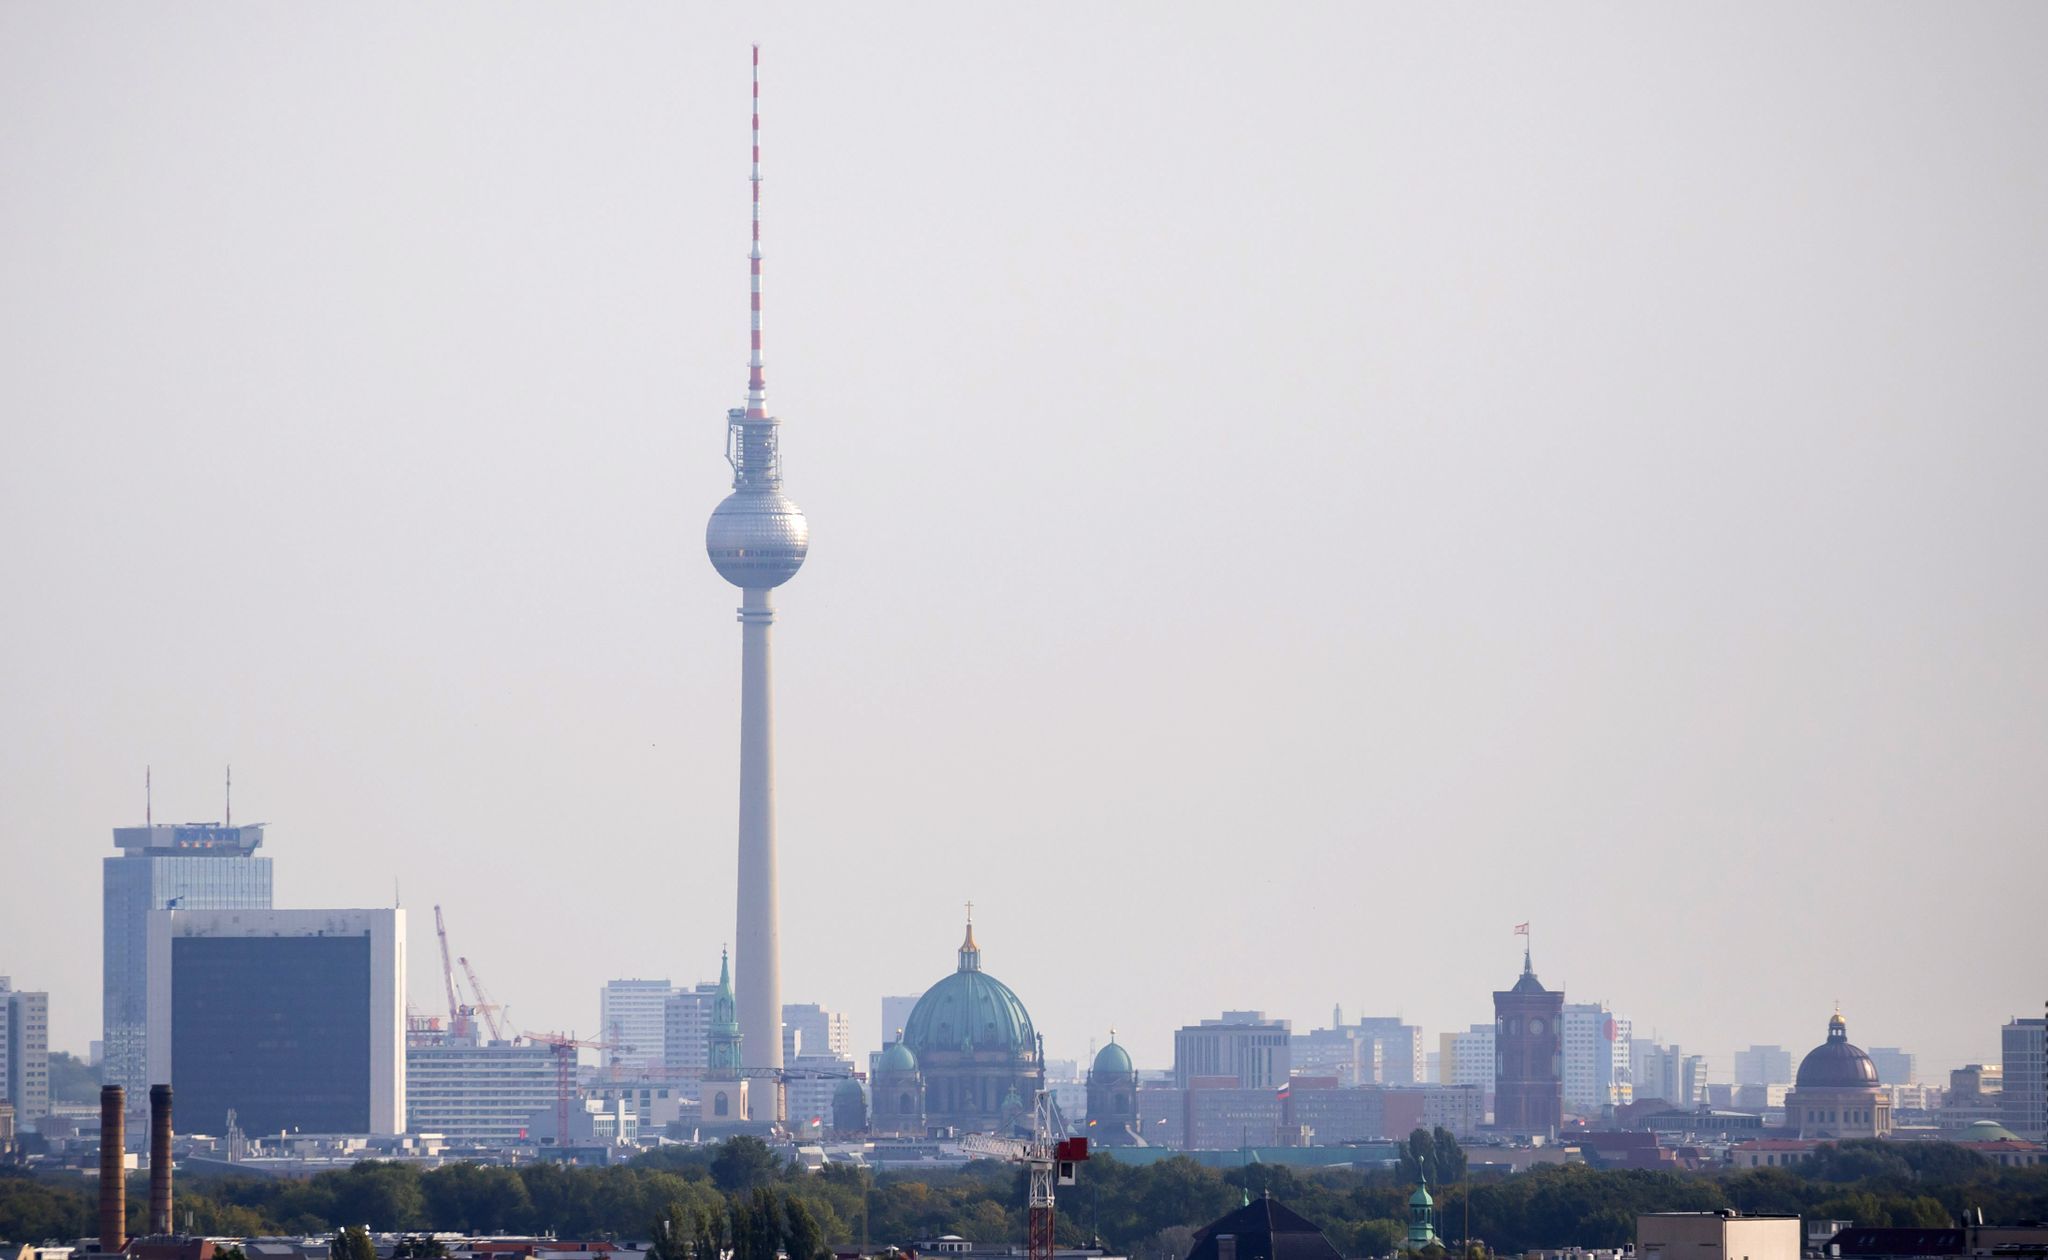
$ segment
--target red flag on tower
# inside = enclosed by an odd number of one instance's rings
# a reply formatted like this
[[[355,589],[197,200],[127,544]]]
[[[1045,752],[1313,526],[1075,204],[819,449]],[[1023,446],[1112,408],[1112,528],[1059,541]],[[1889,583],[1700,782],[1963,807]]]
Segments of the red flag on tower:
[[[1526,936],[1530,934],[1530,923],[1525,922],[1514,926],[1514,934]]]

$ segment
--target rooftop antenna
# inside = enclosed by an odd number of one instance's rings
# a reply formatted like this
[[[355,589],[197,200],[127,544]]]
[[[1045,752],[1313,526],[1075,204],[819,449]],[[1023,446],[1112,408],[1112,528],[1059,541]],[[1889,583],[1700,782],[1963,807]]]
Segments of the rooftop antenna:
[[[232,767],[228,765],[226,771],[225,800],[225,816],[224,827],[232,829]]]
[[[746,412],[746,419],[757,421],[765,419],[765,390],[761,322],[761,249],[760,240],[761,214],[760,195],[761,191],[759,93],[759,45],[752,45],[752,159],[750,179],[751,191],[750,312],[751,347]]]
[[[153,828],[153,798],[152,767],[146,765],[145,774],[145,795],[146,807],[145,812],[146,828]]]

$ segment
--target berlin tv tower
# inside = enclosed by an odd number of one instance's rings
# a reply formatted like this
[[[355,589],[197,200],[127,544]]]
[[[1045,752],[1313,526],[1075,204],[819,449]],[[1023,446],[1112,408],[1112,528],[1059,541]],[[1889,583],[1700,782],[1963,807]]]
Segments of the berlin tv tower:
[[[743,1068],[768,1084],[782,1067],[770,632],[774,615],[769,592],[795,575],[808,553],[808,524],[800,508],[782,493],[778,421],[765,412],[761,324],[759,45],[753,48],[751,346],[746,406],[728,411],[727,458],[733,469],[733,490],[712,513],[706,529],[706,552],[720,575],[744,592],[739,615],[743,637],[737,917],[735,943],[735,986]],[[749,1092],[749,1120],[764,1122],[776,1120],[779,1082],[772,1088]]]

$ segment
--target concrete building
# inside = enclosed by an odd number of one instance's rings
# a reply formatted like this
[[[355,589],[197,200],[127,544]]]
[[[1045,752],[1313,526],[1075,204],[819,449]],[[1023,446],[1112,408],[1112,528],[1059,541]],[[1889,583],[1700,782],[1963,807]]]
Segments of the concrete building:
[[[1379,1082],[1382,1069],[1381,1043],[1354,1026],[1339,1026],[1290,1035],[1290,1074],[1301,1076],[1334,1078],[1339,1086],[1347,1088]]]
[[[1492,1024],[1474,1024],[1466,1032],[1442,1035],[1440,1061],[1443,1066],[1442,1084],[1477,1088],[1487,1097],[1489,1111],[1494,1088],[1496,1068],[1496,1045],[1495,1030]]]
[[[1513,1134],[1529,1136],[1554,1135],[1562,1128],[1562,1030],[1563,992],[1546,990],[1534,974],[1530,953],[1525,949],[1524,971],[1510,990],[1494,992],[1496,1040],[1495,1127]]]
[[[168,910],[149,916],[146,957],[148,978],[147,1075],[175,1087],[180,1127],[189,1132],[225,1133],[230,1110],[243,1131],[254,1134],[299,1130],[309,1133],[394,1135],[405,1131],[405,914],[396,908],[316,910]]]
[[[480,1040],[473,1034],[462,1039],[451,1035],[412,1041],[407,1046],[405,1083],[408,1133],[439,1133],[455,1144],[509,1145],[527,1139],[530,1119],[557,1104],[555,1055],[547,1044]]]
[[[1230,1078],[1238,1088],[1276,1090],[1286,1082],[1291,1072],[1291,1022],[1267,1019],[1261,1011],[1224,1011],[1221,1018],[1183,1027],[1175,1033],[1174,1084],[1188,1090],[1198,1078]]]
[[[1409,1085],[1425,1083],[1429,1078],[1422,1029],[1418,1026],[1403,1023],[1398,1017],[1364,1017],[1355,1026],[1375,1043],[1379,1067],[1376,1081],[1389,1085]]]
[[[1845,1021],[1838,1011],[1829,1021],[1827,1039],[1802,1059],[1792,1091],[1786,1097],[1786,1122],[1798,1138],[1886,1137],[1891,1130],[1890,1096],[1879,1086],[1878,1074],[1868,1055],[1847,1040]]]
[[[884,996],[881,1000],[882,1042],[885,1046],[899,1039],[921,994]]]
[[[708,1060],[708,1038],[718,985],[714,982],[700,982],[689,988],[677,987],[664,1002],[664,1068],[668,1078],[692,1088],[701,1079]]]
[[[22,1130],[34,1130],[50,1110],[47,993],[14,990],[10,976],[0,976],[0,1100],[11,1104],[14,1123]]]
[[[1284,1134],[1285,1100],[1277,1088],[1232,1086],[1225,1077],[1196,1078],[1198,1083],[1183,1091],[1185,1149],[1198,1150],[1232,1149],[1247,1146],[1294,1145]]]
[[[614,1044],[616,1048],[604,1052],[605,1062],[630,1075],[642,1075],[650,1068],[666,1065],[667,1002],[676,990],[669,980],[618,979],[607,982],[601,992],[600,1039]]]
[[[815,1003],[783,1005],[782,1012],[785,1061],[793,1061],[798,1055],[852,1060],[853,1050],[850,1022],[843,1013],[828,1010]]]
[[[1801,1260],[1803,1249],[1801,1222],[1797,1216],[1750,1216],[1729,1212],[1644,1213],[1637,1218],[1636,1255],[1642,1260]]]
[[[1880,1083],[1889,1086],[1905,1086],[1916,1083],[1916,1056],[1898,1047],[1871,1047],[1866,1051],[1877,1071]]]
[[[1565,1108],[1578,1116],[1597,1117],[1605,1109],[1633,1101],[1630,1056],[1632,1021],[1614,1016],[1603,1003],[1565,1004],[1561,1014],[1563,1053],[1563,1095]]]
[[[1734,1053],[1734,1082],[1740,1086],[1789,1086],[1793,1079],[1793,1064],[1791,1052],[1777,1045],[1754,1046]]]
[[[1630,1050],[1632,1062],[1633,1102],[1661,1100],[1681,1109],[1701,1106],[1706,1100],[1706,1063],[1703,1055],[1685,1055],[1680,1045],[1663,1046],[1649,1040],[1632,1040]]]
[[[264,825],[227,826],[217,822],[116,828],[112,835],[121,854],[103,861],[103,1081],[125,1087],[130,1107],[140,1108],[147,1095],[149,992],[146,960],[150,914],[164,910],[267,909],[272,901],[272,860],[255,854],[264,841]]]
[[[808,554],[808,522],[801,509],[783,493],[778,420],[765,411],[765,381],[762,354],[758,46],[754,49],[750,361],[745,406],[728,411],[724,456],[732,469],[732,491],[712,512],[704,539],[709,560],[721,577],[742,590],[742,633],[737,928],[735,943],[736,996],[745,1070],[768,1074],[783,1067],[782,1057],[771,648],[772,591],[795,576]],[[773,1089],[762,1089],[749,1099],[749,1117],[764,1124],[775,1119]]]
[[[2048,1094],[2044,1091],[2044,1031],[2048,1022],[2040,1018],[2015,1018],[2001,1029],[2002,1060],[2000,1104],[2001,1118],[2006,1127],[2027,1140],[2048,1140]]]

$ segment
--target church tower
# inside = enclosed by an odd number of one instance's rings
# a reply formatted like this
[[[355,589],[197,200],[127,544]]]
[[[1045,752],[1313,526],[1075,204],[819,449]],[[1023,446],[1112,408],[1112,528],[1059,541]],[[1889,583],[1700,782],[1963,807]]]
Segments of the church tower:
[[[719,985],[712,1004],[712,1014],[707,1037],[707,1064],[701,1089],[700,1122],[706,1128],[730,1128],[745,1124],[748,1117],[748,1083],[741,1071],[742,1035],[739,1028],[728,955],[722,952]]]

